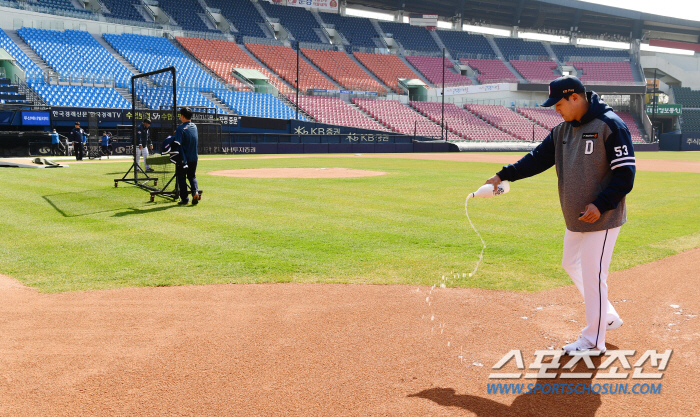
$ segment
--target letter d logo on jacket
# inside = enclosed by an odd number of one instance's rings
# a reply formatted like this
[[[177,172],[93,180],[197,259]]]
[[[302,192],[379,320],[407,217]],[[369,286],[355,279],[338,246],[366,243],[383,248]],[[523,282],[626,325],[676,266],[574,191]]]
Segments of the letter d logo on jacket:
[[[585,154],[588,155],[592,154],[594,149],[594,144],[593,140],[586,140],[585,145]]]

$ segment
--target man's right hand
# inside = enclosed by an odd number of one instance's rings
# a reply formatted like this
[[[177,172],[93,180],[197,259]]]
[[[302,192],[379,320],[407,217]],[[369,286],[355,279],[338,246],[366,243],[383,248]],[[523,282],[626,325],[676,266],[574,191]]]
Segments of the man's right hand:
[[[501,183],[501,179],[497,174],[487,180],[484,184],[492,184],[494,187],[494,191],[497,191],[497,185]]]

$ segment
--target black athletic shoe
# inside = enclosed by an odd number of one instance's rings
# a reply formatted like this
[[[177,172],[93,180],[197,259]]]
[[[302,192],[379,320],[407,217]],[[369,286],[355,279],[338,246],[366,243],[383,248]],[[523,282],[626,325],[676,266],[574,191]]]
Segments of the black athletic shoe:
[[[200,199],[201,199],[201,195],[199,193],[195,193],[193,196],[193,198],[192,205],[196,205],[198,204]]]
[[[176,204],[181,205],[187,205],[189,202],[189,200],[181,200]]]

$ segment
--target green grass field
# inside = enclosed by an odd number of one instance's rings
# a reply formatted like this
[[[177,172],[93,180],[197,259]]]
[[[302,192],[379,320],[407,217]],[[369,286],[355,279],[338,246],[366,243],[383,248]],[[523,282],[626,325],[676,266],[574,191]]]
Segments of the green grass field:
[[[471,272],[482,246],[466,220],[463,199],[501,166],[496,164],[393,159],[345,158],[242,159],[200,161],[197,175],[205,196],[200,205],[183,207],[162,198],[150,204],[147,192],[130,186],[113,187],[113,179],[122,175],[129,163],[82,164],[65,169],[5,169],[0,171],[5,198],[0,201],[0,271],[44,292],[57,292],[125,287],[221,283],[293,282],[323,282],[432,285],[443,275]],[[559,206],[554,171],[514,184],[509,194],[499,198],[470,201],[470,217],[488,245],[477,275],[451,282],[455,286],[534,291],[570,284],[560,264],[564,225]],[[700,245],[700,189],[696,187],[700,174],[638,172],[634,191],[628,198],[628,222],[619,237],[612,266],[615,271],[662,258]],[[343,179],[242,179],[206,175],[213,170],[267,167],[340,167],[386,171],[390,175],[367,178]],[[700,154],[663,153],[663,157],[693,158],[700,161]]]

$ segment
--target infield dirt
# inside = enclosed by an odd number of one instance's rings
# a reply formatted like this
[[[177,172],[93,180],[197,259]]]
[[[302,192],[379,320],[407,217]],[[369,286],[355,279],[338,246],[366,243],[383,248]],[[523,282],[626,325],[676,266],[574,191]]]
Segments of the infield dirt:
[[[610,297],[626,324],[608,335],[609,349],[633,349],[637,352],[675,350],[662,380],[641,382],[662,383],[661,395],[488,395],[486,388],[491,367],[511,349],[521,349],[528,365],[537,349],[557,348],[576,337],[583,323],[583,303],[574,285],[535,294],[435,287],[305,284],[222,285],[144,288],[42,295],[8,277],[0,277],[0,416],[126,415],[297,416],[550,416],[557,415],[672,416],[700,414],[698,359],[700,328],[700,302],[697,296],[700,262],[700,247],[650,264],[615,273],[609,277]],[[526,383],[570,383],[571,380],[521,380]],[[594,380],[598,382],[639,382]]]

